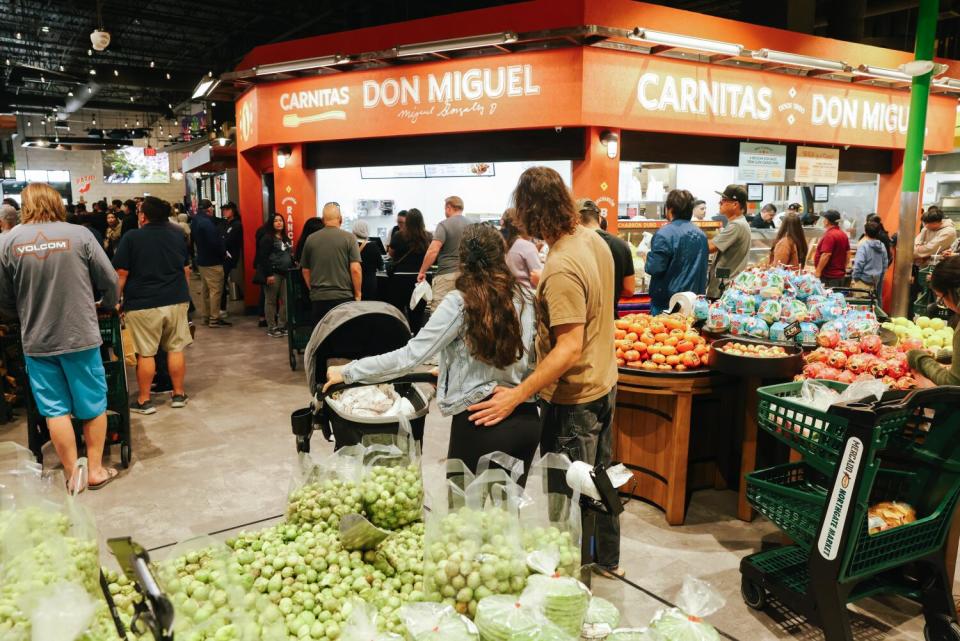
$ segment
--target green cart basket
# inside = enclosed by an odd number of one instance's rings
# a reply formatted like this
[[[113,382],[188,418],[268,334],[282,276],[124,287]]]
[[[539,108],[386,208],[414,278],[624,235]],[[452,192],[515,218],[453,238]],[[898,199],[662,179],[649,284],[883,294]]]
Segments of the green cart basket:
[[[782,465],[747,475],[750,503],[793,538],[796,543],[749,556],[741,561],[742,596],[749,607],[763,609],[769,596],[823,628],[826,641],[852,641],[846,604],[877,594],[899,594],[922,604],[925,621],[924,638],[928,641],[960,641],[960,632],[945,563],[947,538],[960,492],[960,387],[943,387],[886,395],[880,401],[839,403],[826,412],[817,414],[806,433],[807,422],[799,421],[800,432],[780,421],[781,435],[809,458],[802,462]],[[916,521],[870,534],[869,507],[885,500],[909,503],[916,511]],[[832,459],[832,470],[823,471],[824,463]]]
[[[115,444],[120,447],[121,464],[125,468],[129,466],[132,458],[131,429],[130,410],[119,315],[114,312],[102,312],[97,313],[102,341],[101,351],[107,386],[107,432],[104,451]],[[29,383],[24,383],[24,395],[27,414],[28,446],[38,462],[42,463],[42,446],[50,440],[45,418],[39,414]],[[85,456],[85,446],[82,436],[82,425],[79,420],[73,419],[77,442],[78,452],[81,456]]]
[[[285,284],[285,290],[287,310],[287,330],[289,362],[291,370],[295,371],[297,367],[297,354],[302,355],[311,337],[314,327],[312,320],[312,311],[308,287],[299,268],[293,268],[288,271]]]

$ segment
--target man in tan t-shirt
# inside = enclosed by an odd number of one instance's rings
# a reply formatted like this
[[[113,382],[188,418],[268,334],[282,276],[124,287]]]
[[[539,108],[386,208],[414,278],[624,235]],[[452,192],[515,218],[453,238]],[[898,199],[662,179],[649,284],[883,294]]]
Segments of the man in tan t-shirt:
[[[510,415],[520,403],[537,393],[541,399],[541,453],[562,452],[574,461],[610,465],[612,455],[612,423],[618,374],[615,360],[613,298],[615,282],[613,257],[608,246],[599,235],[578,225],[578,216],[570,192],[557,172],[550,168],[534,167],[525,171],[520,178],[514,196],[519,219],[526,232],[547,241],[550,249],[537,292],[538,329],[536,370],[516,388],[496,388],[491,399],[472,406],[470,419],[478,426],[494,425]],[[619,523],[617,518],[600,516],[596,524],[597,549],[596,562],[607,574],[624,575],[619,566]]]

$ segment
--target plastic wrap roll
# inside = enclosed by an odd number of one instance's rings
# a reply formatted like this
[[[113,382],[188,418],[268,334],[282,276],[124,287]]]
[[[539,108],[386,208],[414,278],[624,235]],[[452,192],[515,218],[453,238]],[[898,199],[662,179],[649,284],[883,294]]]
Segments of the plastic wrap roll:
[[[672,296],[668,305],[668,311],[678,311],[683,314],[689,316],[693,316],[697,297],[693,292],[680,292]]]

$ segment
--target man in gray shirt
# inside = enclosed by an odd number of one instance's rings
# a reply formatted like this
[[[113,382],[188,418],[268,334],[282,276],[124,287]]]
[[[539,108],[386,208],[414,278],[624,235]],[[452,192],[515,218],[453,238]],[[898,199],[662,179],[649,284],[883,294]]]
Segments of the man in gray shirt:
[[[355,236],[341,229],[343,218],[338,203],[327,203],[322,210],[324,228],[310,235],[304,246],[301,262],[304,277],[310,288],[313,322],[317,323],[333,308],[345,302],[361,300],[362,271],[359,251]]]
[[[459,274],[459,248],[464,229],[471,224],[463,215],[464,202],[458,195],[445,198],[445,219],[437,227],[423,261],[417,280],[419,282],[425,280],[427,271],[437,262],[438,270],[432,282],[433,297],[429,307],[431,315],[446,295],[455,288],[456,280]]]
[[[722,192],[717,192],[720,196],[720,214],[730,221],[708,243],[709,252],[716,255],[710,269],[707,296],[711,298],[718,298],[721,294],[721,281],[733,278],[747,267],[752,238],[750,226],[744,216],[747,204],[747,191],[742,185],[731,184]]]
[[[118,303],[118,277],[104,251],[88,228],[65,223],[66,213],[60,194],[44,183],[32,183],[23,190],[22,223],[5,234],[0,241],[0,310],[5,315],[19,318],[28,377],[38,411],[44,417],[69,485],[77,464],[77,451],[71,416],[82,421],[87,452],[89,489],[99,489],[117,477],[118,470],[101,466],[106,433],[107,385],[99,347],[102,343],[96,309],[98,297],[101,307],[112,310]]]

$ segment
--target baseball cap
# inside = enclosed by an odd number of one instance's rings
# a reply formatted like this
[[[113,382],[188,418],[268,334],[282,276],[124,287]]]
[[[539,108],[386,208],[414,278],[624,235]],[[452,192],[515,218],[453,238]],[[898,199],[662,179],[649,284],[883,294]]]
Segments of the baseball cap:
[[[594,201],[590,199],[578,199],[576,202],[577,212],[591,211],[599,213],[600,209]]]
[[[720,195],[725,199],[738,201],[743,209],[746,210],[747,204],[747,192],[744,186],[737,184],[729,184],[723,192],[715,192]]]
[[[205,210],[214,208],[212,202],[208,199],[203,198],[198,203],[198,209]]]
[[[828,210],[822,214],[822,217],[828,220],[833,224],[838,224],[841,218],[840,213],[834,210]]]

